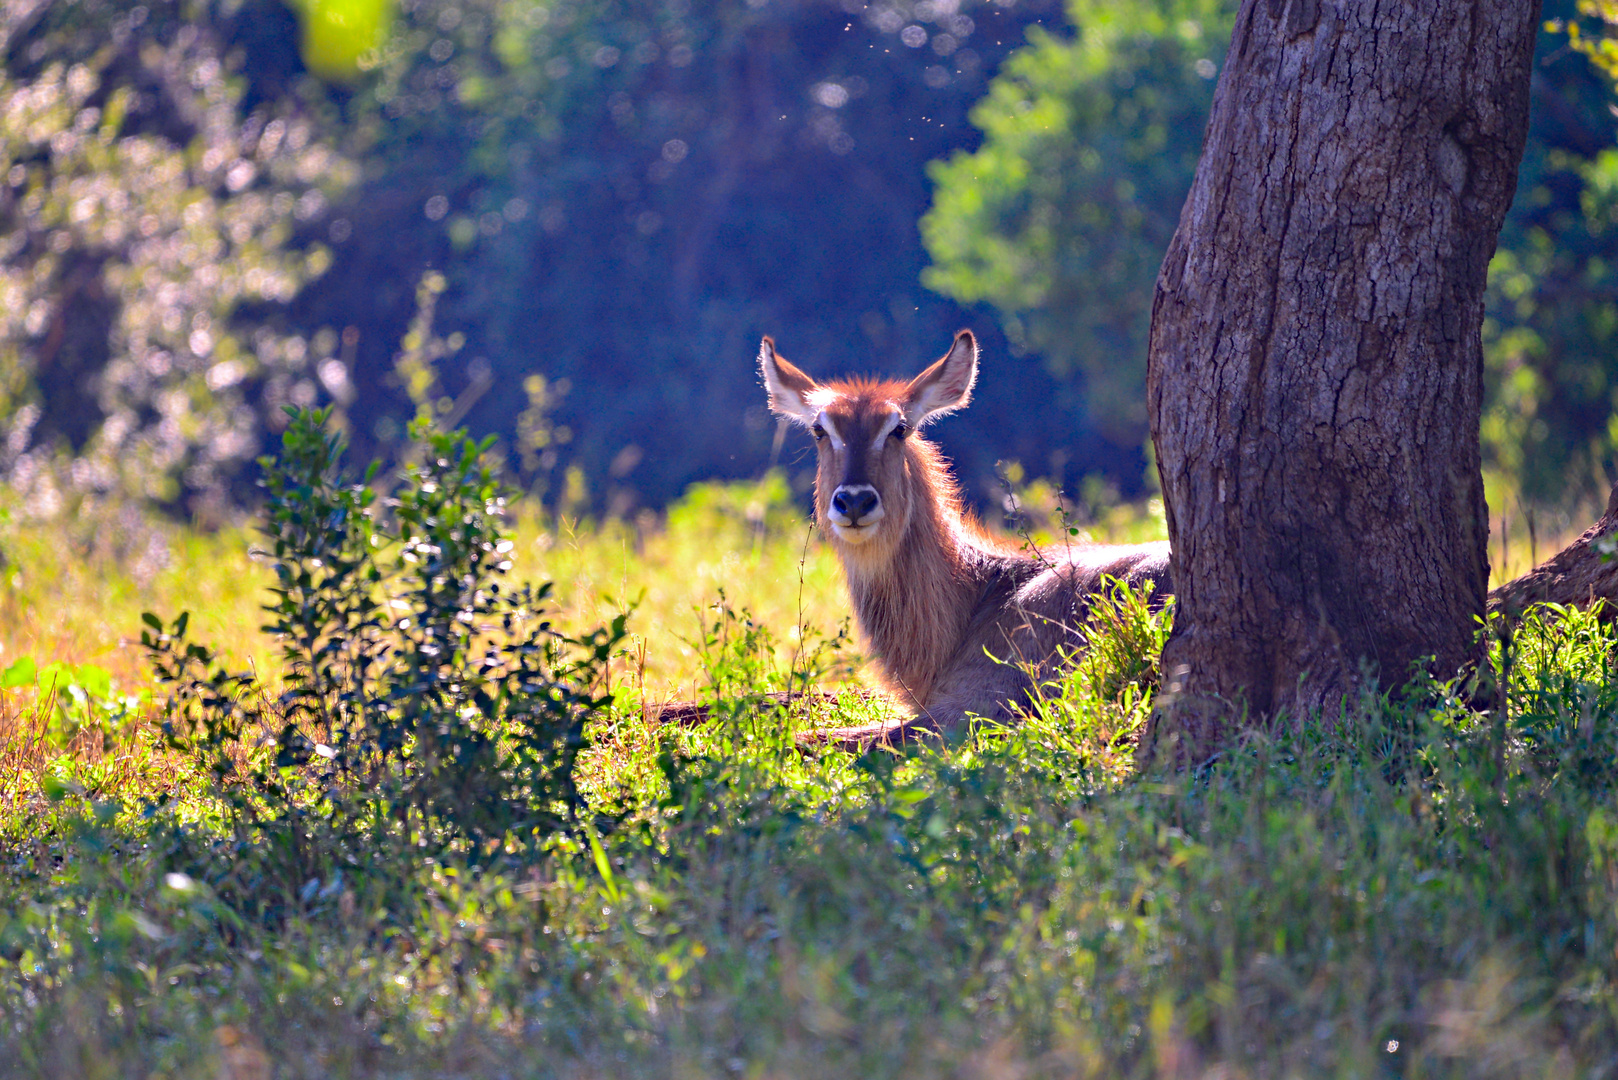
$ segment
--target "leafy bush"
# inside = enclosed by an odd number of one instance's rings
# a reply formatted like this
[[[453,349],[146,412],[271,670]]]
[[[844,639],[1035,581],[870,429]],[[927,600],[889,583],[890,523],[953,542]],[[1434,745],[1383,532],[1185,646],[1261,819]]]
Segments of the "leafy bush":
[[[572,773],[588,717],[608,702],[595,689],[624,631],[624,618],[575,640],[560,634],[543,615],[550,587],[506,584],[512,542],[500,531],[506,496],[482,459],[490,444],[415,426],[417,457],[390,498],[378,499],[374,464],[360,483],[345,479],[340,469],[342,439],[325,431],[328,411],[292,410],[279,459],[264,459],[266,553],[276,573],[266,629],[279,644],[283,668],[276,679],[227,672],[209,649],[188,641],[186,614],[167,625],[150,613],[141,638],[160,680],[170,687],[165,729],[177,746],[208,758],[237,824],[296,839],[308,833],[430,846],[543,845],[555,831],[578,823],[582,804]],[[297,873],[316,870],[299,859]]]

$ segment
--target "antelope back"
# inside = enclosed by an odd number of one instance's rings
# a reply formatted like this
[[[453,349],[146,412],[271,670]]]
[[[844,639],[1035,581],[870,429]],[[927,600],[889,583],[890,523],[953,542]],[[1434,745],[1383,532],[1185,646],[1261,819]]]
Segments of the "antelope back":
[[[954,490],[934,449],[913,433],[932,419],[967,405],[978,367],[974,335],[963,329],[946,355],[909,382],[857,379],[819,383],[775,352],[772,338],[764,337],[758,360],[773,413],[810,429],[817,446],[816,512],[818,521],[848,557],[866,559],[890,554],[927,502],[955,501]]]

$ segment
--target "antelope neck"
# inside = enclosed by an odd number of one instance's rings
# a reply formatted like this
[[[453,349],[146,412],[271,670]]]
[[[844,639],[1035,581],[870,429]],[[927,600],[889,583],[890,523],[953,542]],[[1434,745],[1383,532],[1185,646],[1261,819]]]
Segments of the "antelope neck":
[[[904,530],[883,556],[842,545],[839,549],[859,625],[889,683],[889,689],[907,703],[919,707],[927,700],[935,681],[960,644],[985,575],[990,571],[988,553],[974,543],[949,492],[937,490],[937,466],[920,447],[909,481],[914,484]]]

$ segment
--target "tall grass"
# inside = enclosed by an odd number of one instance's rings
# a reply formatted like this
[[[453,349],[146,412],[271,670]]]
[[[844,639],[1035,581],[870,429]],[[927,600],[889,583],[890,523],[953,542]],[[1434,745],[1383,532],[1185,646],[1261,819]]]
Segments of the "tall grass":
[[[548,516],[519,503],[512,519],[514,578],[555,583],[555,599],[570,630],[600,625],[631,608],[636,644],[616,669],[655,698],[690,697],[702,667],[695,644],[723,592],[729,604],[781,629],[780,647],[790,653],[798,623],[836,631],[848,611],[834,554],[810,530],[807,511],[796,503],[778,473],[757,483],[699,485],[662,517],[601,521]],[[148,677],[137,645],[142,611],[192,611],[194,636],[212,642],[237,665],[267,668],[273,646],[259,631],[271,577],[264,555],[265,539],[250,525],[210,533],[170,528],[162,535],[163,553],[138,569],[88,545],[64,540],[60,529],[0,521],[0,669],[20,657],[104,665],[121,685],[138,686]]]

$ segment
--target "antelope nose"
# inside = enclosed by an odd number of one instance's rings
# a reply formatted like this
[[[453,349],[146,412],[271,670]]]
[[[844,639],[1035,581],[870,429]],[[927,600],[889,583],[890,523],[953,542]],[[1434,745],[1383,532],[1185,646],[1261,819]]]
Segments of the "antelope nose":
[[[833,512],[847,520],[850,525],[857,525],[877,508],[880,499],[876,491],[868,486],[855,489],[840,488],[833,494],[832,503]]]

